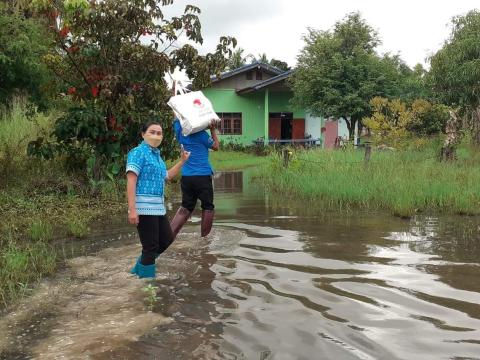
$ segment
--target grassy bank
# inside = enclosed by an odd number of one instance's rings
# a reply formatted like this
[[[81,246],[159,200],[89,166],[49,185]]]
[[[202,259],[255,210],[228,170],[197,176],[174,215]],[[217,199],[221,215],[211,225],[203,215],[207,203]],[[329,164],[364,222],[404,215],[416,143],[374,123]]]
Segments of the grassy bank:
[[[106,182],[97,187],[93,193],[83,175],[68,170],[61,159],[46,161],[28,157],[26,151],[28,142],[51,132],[54,119],[58,114],[52,113],[48,115],[37,114],[27,118],[27,104],[18,99],[12,105],[11,109],[0,111],[0,210],[2,217],[0,224],[0,309],[28,292],[39,279],[55,271],[62,260],[64,254],[52,245],[53,240],[60,238],[80,238],[88,234],[92,219],[105,218],[105,214],[117,213],[124,210],[124,186],[122,182]]]
[[[110,198],[101,197],[97,199],[80,194],[74,194],[58,193],[54,195],[45,193],[33,193],[24,188],[14,191],[4,191],[0,197],[1,204],[0,209],[3,219],[0,229],[0,307],[8,304],[24,294],[41,278],[54,272],[64,259],[61,249],[57,249],[53,244],[53,240],[66,238],[79,239],[89,234],[91,221],[105,218],[105,214],[119,214],[124,208],[123,199],[116,201]],[[53,187],[44,187],[46,191],[53,191]]]
[[[368,166],[363,165],[363,151],[294,151],[288,168],[284,168],[281,156],[273,155],[269,164],[258,171],[257,180],[261,181],[268,191],[288,197],[302,198],[319,208],[348,209],[389,210],[395,215],[407,217],[419,212],[475,215],[480,214],[480,154],[467,146],[460,149],[458,162],[452,163],[439,163],[436,158],[439,142],[433,142],[419,150],[382,152],[374,151]]]

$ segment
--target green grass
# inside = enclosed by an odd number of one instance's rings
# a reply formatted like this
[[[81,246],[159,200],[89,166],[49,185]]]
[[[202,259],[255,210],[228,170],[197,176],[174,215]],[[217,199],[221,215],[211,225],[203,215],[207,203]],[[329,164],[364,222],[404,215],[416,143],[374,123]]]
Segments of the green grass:
[[[57,264],[57,253],[55,248],[45,242],[37,241],[20,244],[15,241],[12,236],[6,239],[6,244],[1,248],[0,259],[0,305],[5,306],[19,298],[28,294],[31,289],[32,285],[39,281],[44,276],[51,274],[56,270]]]
[[[30,141],[34,140],[39,136],[51,133],[55,114],[51,114],[47,116],[42,114],[34,114],[31,118],[27,117],[28,105],[26,101],[22,98],[14,98],[10,105],[10,108],[0,108],[0,185],[7,185],[19,177],[24,176],[25,171],[30,172],[32,164],[27,157],[27,146]]]
[[[66,225],[67,231],[67,235],[73,236],[78,238],[82,238],[86,236],[89,232],[90,230],[88,226],[88,219],[83,218],[79,217],[72,217],[67,220]]]
[[[35,114],[30,118],[26,116],[27,104],[20,99],[15,99],[8,111],[0,108],[0,211],[2,218],[0,225],[0,307],[16,301],[28,292],[43,276],[53,273],[65,257],[57,255],[63,252],[52,244],[51,239],[74,237],[85,237],[90,231],[88,224],[90,218],[101,219],[125,210],[125,180],[103,182],[93,196],[83,174],[73,173],[66,168],[61,158],[49,161],[28,157],[26,151],[28,142],[49,133],[58,114]]]
[[[30,226],[29,233],[29,238],[34,241],[44,241],[44,242],[52,240],[53,236],[53,226],[49,223],[42,220],[38,221],[33,222]]]
[[[359,151],[298,151],[293,153],[291,161],[287,169],[283,167],[281,156],[275,155],[271,156],[269,165],[261,169],[257,176],[269,192],[312,201],[319,210],[327,208],[342,209],[351,209],[360,208],[372,210],[388,210],[396,216],[409,217],[418,212],[433,212],[453,214],[475,215],[480,213],[480,155],[472,149],[465,147],[459,150],[459,160],[454,163],[439,163],[436,158],[437,150],[433,145],[418,151],[372,152],[371,162],[366,167],[363,162],[363,153]]]
[[[53,273],[64,260],[64,256],[59,256],[63,249],[57,249],[50,240],[62,238],[81,238],[86,236],[91,232],[88,223],[89,219],[104,219],[107,213],[109,217],[122,213],[125,207],[124,201],[110,200],[102,197],[92,198],[86,195],[73,196],[61,193],[57,195],[45,194],[40,193],[31,195],[21,188],[0,192],[0,209],[3,219],[0,223],[0,308],[17,300],[28,293],[25,289],[32,288],[42,277]]]
[[[234,170],[238,170],[243,169],[249,167],[258,166],[268,164],[270,158],[263,156],[259,156],[252,154],[248,153],[228,151],[223,151],[221,150],[217,152],[211,152],[210,157],[211,162],[214,169],[219,171]]]

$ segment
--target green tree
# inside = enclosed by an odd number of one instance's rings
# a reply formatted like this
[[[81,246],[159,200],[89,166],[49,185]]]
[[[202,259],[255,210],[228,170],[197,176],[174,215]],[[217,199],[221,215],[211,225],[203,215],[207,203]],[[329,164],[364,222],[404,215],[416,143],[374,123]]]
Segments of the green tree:
[[[241,67],[247,64],[248,60],[253,56],[251,55],[243,56],[243,53],[246,51],[242,48],[238,48],[233,51],[231,55],[228,59],[226,68],[229,70],[233,70]]]
[[[258,61],[259,62],[267,64],[269,63],[268,57],[266,53],[260,53],[262,54],[258,54],[258,57],[254,57],[252,58],[252,62]]]
[[[432,95],[426,83],[425,78],[426,71],[421,64],[417,64],[412,70],[398,55],[385,54],[381,59],[383,69],[382,71],[389,80],[388,83],[390,87],[386,92],[389,93],[392,97],[401,99],[403,101],[410,103],[416,99],[422,98],[425,99],[431,99]]]
[[[285,62],[274,58],[273,57],[270,61],[266,53],[262,53],[257,56],[259,57],[252,56],[252,62],[260,62],[265,64],[269,64],[282,70],[286,71],[290,70],[289,64]]]
[[[480,29],[480,14],[479,10],[472,10],[467,15],[455,17],[452,21],[452,31],[450,36],[439,51],[430,58],[431,68],[428,77],[438,98],[446,104],[458,109],[458,113],[470,127],[473,143],[480,146]]]
[[[292,102],[299,107],[306,108],[316,116],[337,117],[342,117],[347,120],[347,125],[352,137],[356,123],[371,112],[369,101],[376,96],[390,97],[397,92],[396,85],[397,81],[396,70],[388,59],[382,59],[374,52],[380,41],[377,34],[361,17],[359,13],[353,13],[346,16],[343,21],[337,22],[332,31],[321,31],[310,29],[308,34],[303,38],[306,44],[299,55],[297,67],[291,79],[291,84],[294,94]]]
[[[429,100],[434,100],[434,97],[431,88],[428,84],[426,79],[427,71],[421,64],[416,64],[411,70],[408,66],[405,70],[404,74],[404,78],[402,90],[402,99],[409,101],[416,99],[421,98]]]
[[[16,3],[12,9],[0,3],[0,96],[0,102],[7,103],[13,96],[22,95],[28,96],[33,101],[42,106],[46,106],[48,97],[47,95],[51,92],[52,88],[50,87],[52,79],[49,74],[48,69],[41,60],[42,56],[46,54],[51,44],[51,40],[43,30],[37,19],[31,18],[26,18],[22,12],[16,9]]]
[[[9,10],[27,17],[30,17],[32,13],[30,3],[31,5],[31,0],[5,0],[3,1],[4,5],[3,4],[4,8],[8,8]]]
[[[287,62],[282,61],[274,58],[272,58],[269,63],[273,66],[277,68],[282,70],[287,71],[291,69]]]
[[[173,140],[172,125],[173,114],[166,104],[171,94],[165,79],[166,73],[172,72],[177,68],[184,71],[193,82],[194,89],[202,88],[210,83],[210,76],[223,70],[227,63],[226,55],[231,55],[231,45],[235,46],[235,39],[222,36],[215,52],[201,55],[192,44],[203,42],[198,7],[187,5],[183,14],[166,20],[162,7],[172,4],[174,0],[106,0],[102,1],[70,0],[34,0],[38,12],[49,20],[47,25],[55,37],[56,47],[44,59],[64,85],[64,92],[75,103],[64,116],[57,121],[53,141],[49,142],[45,139],[39,139],[30,146],[30,153],[52,156],[58,152],[67,153],[74,159],[83,154],[90,159],[87,164],[111,163],[114,159],[121,159],[128,149],[138,142],[140,125],[147,121],[159,121],[164,129],[163,157],[169,158],[176,155],[177,151]],[[186,45],[177,46],[176,42],[181,36]],[[119,171],[116,165],[114,173]]]

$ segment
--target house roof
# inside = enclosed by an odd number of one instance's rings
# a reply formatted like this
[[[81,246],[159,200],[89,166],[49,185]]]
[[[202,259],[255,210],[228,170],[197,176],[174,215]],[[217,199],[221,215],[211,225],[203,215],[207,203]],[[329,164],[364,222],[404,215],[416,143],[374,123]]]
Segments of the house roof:
[[[273,75],[278,75],[284,73],[284,71],[273,66],[268,64],[256,61],[254,63],[248,64],[236,69],[221,74],[220,77],[214,76],[211,77],[212,82],[216,82],[236,75],[246,72],[250,70],[258,68],[264,70],[264,71]]]
[[[237,90],[237,94],[244,94],[257,91],[264,88],[274,84],[282,81],[289,77],[293,72],[293,70],[289,70],[287,71],[282,73],[276,76],[256,84],[256,85],[241,89]]]

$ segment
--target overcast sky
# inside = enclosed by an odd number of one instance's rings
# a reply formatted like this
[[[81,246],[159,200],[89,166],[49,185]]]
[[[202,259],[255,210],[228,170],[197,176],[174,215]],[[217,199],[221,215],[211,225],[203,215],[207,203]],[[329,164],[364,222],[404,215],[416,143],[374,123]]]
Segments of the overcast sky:
[[[418,63],[426,64],[426,58],[440,48],[450,32],[449,24],[452,17],[480,7],[480,0],[431,1],[417,0],[390,1],[386,0],[335,0],[329,1],[313,0],[175,0],[173,5],[166,7],[168,15],[181,13],[187,4],[195,5],[201,8],[202,31],[205,41],[202,49],[212,52],[221,35],[230,35],[236,37],[239,47],[245,48],[245,54],[251,53],[255,55],[265,52],[269,58],[273,57],[287,62],[291,66],[295,65],[296,57],[303,46],[302,36],[308,27],[324,30],[330,29],[335,22],[344,18],[347,13],[359,11],[368,24],[378,31],[383,45],[378,49],[382,53],[389,52],[393,54],[399,54],[408,65],[413,66]]]

